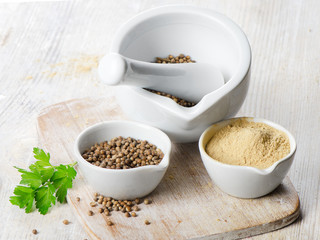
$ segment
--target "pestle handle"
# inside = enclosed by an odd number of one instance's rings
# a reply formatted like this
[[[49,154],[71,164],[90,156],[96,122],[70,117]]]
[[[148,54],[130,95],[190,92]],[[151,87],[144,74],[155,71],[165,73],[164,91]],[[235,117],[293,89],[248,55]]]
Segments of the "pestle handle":
[[[156,90],[171,94],[189,101],[198,102],[207,94],[219,88],[224,85],[224,78],[221,72],[213,66],[205,63],[179,64],[157,64],[140,61],[128,58],[116,53],[111,53],[101,59],[98,70],[102,82],[108,85],[126,85],[146,88],[150,88]]]
[[[158,84],[161,83],[161,78],[182,76],[185,75],[185,70],[177,69],[171,66],[166,66],[144,62],[139,61],[128,58],[116,53],[110,53],[103,57],[100,62],[98,69],[100,77],[103,82],[108,85],[128,85],[140,87],[147,87],[154,86],[155,82]]]
[[[99,74],[101,79],[105,84],[110,85],[117,85],[121,83],[125,80],[125,76],[127,72],[128,66],[128,65],[125,59],[120,55],[115,53],[111,53],[103,57],[100,61],[98,69]]]

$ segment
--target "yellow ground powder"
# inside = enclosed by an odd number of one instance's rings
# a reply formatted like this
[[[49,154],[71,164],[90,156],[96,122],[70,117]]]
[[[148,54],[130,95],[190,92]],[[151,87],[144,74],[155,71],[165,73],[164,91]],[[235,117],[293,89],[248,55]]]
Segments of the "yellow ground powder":
[[[206,151],[213,159],[227,164],[245,166],[250,166],[262,169],[268,168],[275,162],[289,154],[290,150],[290,145],[288,137],[285,133],[267,125],[268,124],[260,123],[250,122],[243,118],[238,119],[216,132],[206,146]]]

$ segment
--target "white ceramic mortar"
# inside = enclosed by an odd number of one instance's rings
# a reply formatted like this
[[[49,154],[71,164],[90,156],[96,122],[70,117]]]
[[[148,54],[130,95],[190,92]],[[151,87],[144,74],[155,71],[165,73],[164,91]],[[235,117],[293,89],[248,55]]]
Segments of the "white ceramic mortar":
[[[189,108],[182,107],[168,98],[156,95],[141,88],[125,86],[115,86],[117,100],[122,109],[130,119],[138,121],[157,127],[166,132],[174,142],[190,142],[197,141],[204,130],[213,123],[235,115],[243,103],[247,92],[250,75],[251,53],[249,42],[241,29],[227,17],[211,10],[188,6],[167,6],[148,10],[131,19],[120,28],[115,37],[110,51],[127,57],[141,61],[153,62],[156,56],[165,56],[169,54],[177,55],[181,53],[189,55],[198,62],[211,63],[221,71],[227,84],[217,90],[206,95],[202,99],[196,106]]]

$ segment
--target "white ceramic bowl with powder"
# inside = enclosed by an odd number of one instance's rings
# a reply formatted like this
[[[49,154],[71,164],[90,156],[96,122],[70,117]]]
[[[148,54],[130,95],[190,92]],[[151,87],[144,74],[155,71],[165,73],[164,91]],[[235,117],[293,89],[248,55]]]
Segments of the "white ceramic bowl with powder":
[[[214,184],[218,186],[223,191],[233,196],[241,198],[255,198],[263,196],[271,192],[279,186],[289,170],[293,161],[296,149],[296,142],[292,134],[287,130],[281,126],[268,120],[257,118],[244,118],[249,121],[264,123],[285,133],[289,139],[290,145],[290,151],[288,155],[274,163],[273,165],[265,169],[259,169],[254,167],[246,166],[229,165],[216,160],[209,156],[206,151],[206,146],[214,134],[222,128],[230,123],[235,119],[228,119],[212,125],[204,131],[199,140],[199,148],[202,160],[207,171]]]

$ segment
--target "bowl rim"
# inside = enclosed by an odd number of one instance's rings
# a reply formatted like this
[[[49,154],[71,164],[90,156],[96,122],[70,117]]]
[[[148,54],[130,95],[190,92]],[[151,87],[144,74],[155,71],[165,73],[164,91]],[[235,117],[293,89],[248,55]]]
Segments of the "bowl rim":
[[[188,121],[190,121],[206,111],[210,107],[238,86],[246,78],[250,71],[252,55],[251,54],[251,48],[248,40],[244,32],[236,23],[226,16],[211,9],[207,9],[190,5],[169,5],[167,6],[155,7],[142,12],[132,17],[120,26],[120,27],[116,33],[111,46],[110,52],[119,53],[122,40],[124,39],[127,33],[141,23],[149,19],[159,15],[168,14],[184,13],[189,14],[196,14],[219,22],[231,32],[231,34],[235,35],[239,45],[238,49],[240,50],[240,63],[235,73],[231,77],[228,82],[218,89],[206,95],[194,106],[187,109],[173,102],[164,101],[160,101],[160,98],[153,98],[149,100],[157,104],[159,104],[170,113]],[[142,91],[142,89],[134,87],[128,87],[137,94],[143,96],[147,96],[146,90]],[[178,105],[174,108],[173,105]]]
[[[272,173],[276,169],[279,164],[288,160],[295,154],[297,146],[296,141],[294,137],[287,129],[280,125],[276,123],[266,119],[257,117],[234,117],[236,118],[231,118],[220,121],[209,126],[201,135],[199,139],[198,145],[200,153],[206,157],[202,157],[202,161],[207,161],[209,160],[222,167],[238,170],[246,170],[255,172],[261,175],[268,175]],[[289,139],[290,145],[290,150],[289,154],[275,162],[270,167],[263,169],[255,168],[257,167],[247,166],[233,165],[224,163],[217,160],[208,155],[205,149],[206,143],[208,142],[204,143],[204,137],[209,133],[211,129],[220,124],[227,124],[232,121],[238,119],[244,119],[255,122],[260,123],[264,123],[272,127],[285,133]],[[210,137],[208,141],[211,139]]]
[[[73,151],[75,156],[78,161],[82,163],[86,166],[96,171],[116,174],[120,174],[132,172],[139,172],[149,170],[164,170],[168,168],[170,162],[170,158],[172,146],[172,142],[166,133],[157,128],[141,123],[133,121],[125,120],[109,120],[107,121],[103,121],[90,126],[81,131],[78,135],[74,143]],[[142,128],[147,129],[150,131],[154,131],[161,135],[166,139],[167,151],[164,155],[163,159],[161,161],[158,165],[148,165],[134,168],[126,169],[112,169],[102,168],[94,165],[86,161],[81,155],[79,148],[80,142],[85,135],[90,133],[103,126],[107,128],[112,126],[114,124],[124,124]],[[136,138],[133,135],[132,138]]]

